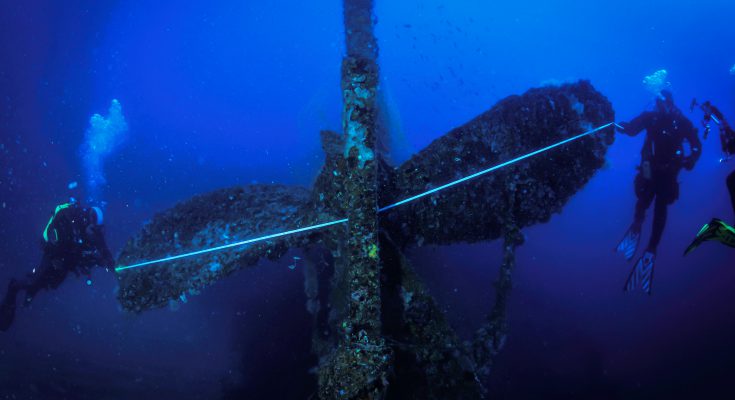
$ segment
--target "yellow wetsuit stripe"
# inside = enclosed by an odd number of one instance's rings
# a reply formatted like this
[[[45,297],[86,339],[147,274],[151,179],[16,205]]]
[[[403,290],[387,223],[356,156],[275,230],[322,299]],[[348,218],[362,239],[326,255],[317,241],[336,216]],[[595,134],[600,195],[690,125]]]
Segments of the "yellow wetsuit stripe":
[[[43,235],[44,241],[48,242],[48,230],[58,212],[70,206],[72,204],[70,203],[66,203],[60,205],[56,207],[54,214],[52,216],[49,220],[43,232]],[[57,238],[58,240],[58,236],[57,234]]]

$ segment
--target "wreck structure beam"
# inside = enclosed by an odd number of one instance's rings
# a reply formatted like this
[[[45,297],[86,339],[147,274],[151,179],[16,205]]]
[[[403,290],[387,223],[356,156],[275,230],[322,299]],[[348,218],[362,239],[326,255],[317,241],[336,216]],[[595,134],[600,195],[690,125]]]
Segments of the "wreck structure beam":
[[[345,267],[349,297],[346,317],[342,323],[338,347],[320,371],[320,398],[383,399],[387,391],[391,352],[381,334],[381,311],[378,203],[378,164],[376,152],[377,96],[379,73],[377,62],[378,49],[373,30],[373,0],[343,0],[346,42],[346,54],[342,63],[341,87],[343,98],[342,124],[344,139],[344,161],[335,173],[342,177],[343,191],[342,208],[347,214],[345,262],[339,264]]]

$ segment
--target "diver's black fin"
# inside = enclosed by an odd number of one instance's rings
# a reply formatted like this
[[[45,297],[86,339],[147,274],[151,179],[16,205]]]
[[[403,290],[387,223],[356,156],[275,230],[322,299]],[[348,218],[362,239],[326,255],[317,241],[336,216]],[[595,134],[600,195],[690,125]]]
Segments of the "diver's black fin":
[[[734,228],[723,221],[714,217],[709,223],[704,225],[697,234],[695,238],[685,251],[684,255],[688,254],[695,249],[701,244],[706,241],[713,240],[718,241],[730,247],[735,248],[735,228]]]
[[[0,304],[0,332],[4,332],[8,330],[12,324],[15,316],[16,304],[16,300],[18,289],[14,280],[8,285],[8,290],[3,301],[1,306]]]
[[[12,324],[15,314],[15,308],[16,310],[15,304],[3,304],[0,307],[0,332],[4,332],[8,330]]]
[[[647,250],[638,260],[629,275],[624,289],[627,293],[635,290],[639,287],[645,292],[650,295],[652,286],[654,264],[655,260],[655,255]]]
[[[635,230],[631,228],[627,231],[625,235],[616,248],[616,251],[624,256],[626,260],[630,261],[634,256],[637,250],[640,240],[640,232]]]

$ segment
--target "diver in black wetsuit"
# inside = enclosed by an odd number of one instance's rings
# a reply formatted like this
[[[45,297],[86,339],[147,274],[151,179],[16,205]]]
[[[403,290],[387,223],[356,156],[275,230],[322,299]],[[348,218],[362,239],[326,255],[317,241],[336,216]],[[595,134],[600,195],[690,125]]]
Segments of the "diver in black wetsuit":
[[[99,207],[82,207],[72,200],[72,202],[57,206],[55,212],[44,229],[42,246],[43,256],[39,267],[33,269],[25,279],[18,280],[12,279],[8,286],[7,292],[0,307],[0,331],[8,330],[14,319],[17,295],[21,291],[25,291],[25,303],[28,304],[38,292],[44,289],[56,289],[65,279],[69,272],[74,272],[78,275],[82,274],[89,275],[93,266],[114,267],[114,260],[106,244],[103,229],[103,213]]]
[[[645,112],[628,123],[621,123],[621,131],[627,135],[634,136],[646,129],[647,135],[641,153],[641,163],[638,174],[635,179],[635,191],[637,198],[634,221],[623,239],[617,247],[617,251],[624,254],[629,261],[636,253],[640,238],[642,225],[646,211],[655,200],[654,208],[653,227],[649,243],[644,253],[636,263],[627,280],[624,290],[631,291],[640,286],[646,292],[650,294],[656,250],[662,236],[666,222],[668,206],[677,200],[679,195],[678,175],[682,168],[692,170],[701,154],[701,143],[693,125],[674,104],[672,94],[668,91],[664,90],[656,101],[656,111]],[[683,144],[686,140],[691,151],[686,156]]]
[[[707,101],[700,105],[693,99],[691,107],[692,111],[698,104],[704,113],[704,117],[702,123],[705,128],[705,133],[710,132],[710,121],[714,122],[718,125],[720,133],[721,147],[726,159],[735,155],[735,130],[729,125],[721,111],[716,107]],[[730,247],[735,247],[735,229],[720,219],[714,218],[700,230],[693,241],[685,251],[685,255],[692,251],[705,241],[710,240],[718,241]],[[732,203],[734,214],[735,212],[735,169],[727,178],[726,182]]]

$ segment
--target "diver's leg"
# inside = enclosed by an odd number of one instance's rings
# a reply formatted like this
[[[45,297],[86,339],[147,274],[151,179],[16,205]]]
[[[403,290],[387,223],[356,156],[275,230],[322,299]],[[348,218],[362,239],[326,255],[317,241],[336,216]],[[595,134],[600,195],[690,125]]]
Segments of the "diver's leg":
[[[36,268],[23,279],[19,280],[12,279],[8,286],[8,290],[0,307],[0,331],[6,331],[11,326],[15,316],[17,302],[17,296],[20,291],[25,291],[25,299],[24,304],[28,304],[39,291],[55,284],[58,277],[58,269],[61,265],[61,259],[56,259],[48,252],[44,252],[40,265]]]
[[[635,178],[634,185],[635,192],[637,199],[635,209],[634,220],[630,227],[616,248],[616,251],[624,256],[626,260],[632,260],[637,251],[640,240],[642,224],[645,218],[646,211],[650,206],[653,199],[653,192],[650,179],[645,179],[640,172]]]
[[[34,299],[38,292],[46,288],[46,283],[47,278],[45,273],[36,273],[29,277],[26,282],[23,288],[25,292],[25,297],[24,304],[28,305]]]
[[[653,228],[647,249],[647,251],[656,254],[656,250],[662,237],[665,226],[666,226],[668,210],[668,202],[661,197],[657,197],[654,208]]]
[[[654,208],[653,227],[649,243],[647,249],[635,264],[629,275],[625,285],[624,290],[630,292],[639,288],[650,295],[651,293],[656,249],[660,241],[666,222],[668,205],[665,198],[656,195],[656,202]]]
[[[648,246],[646,250],[636,263],[628,277],[625,287],[625,291],[632,291],[639,287],[646,293],[651,294],[654,268],[657,247],[660,242],[666,224],[668,209],[668,205],[672,204],[678,198],[679,192],[679,188],[677,179],[678,171],[654,175],[654,180],[649,180],[649,188],[655,200],[653,223],[652,231]],[[650,207],[650,199],[648,204]]]
[[[654,216],[652,232],[647,250],[651,253],[655,254],[663,233],[667,220],[668,210],[668,206],[674,203],[679,197],[678,171],[669,171],[661,174],[656,177],[655,197]]]
[[[635,187],[635,192],[637,199],[635,209],[634,220],[631,229],[636,232],[640,233],[647,209],[651,206],[654,198],[654,191],[652,185],[652,181],[643,177],[644,176],[640,173],[636,176],[634,185]]]
[[[48,253],[45,253],[39,266],[32,272],[27,275],[25,280],[21,285],[21,289],[25,291],[25,304],[28,305],[40,290],[49,288],[54,280],[58,270],[62,267],[63,260]]]
[[[42,277],[51,267],[51,258],[46,252],[42,259],[41,264],[24,278],[19,280],[12,279],[8,286],[8,289],[0,307],[0,331],[4,331],[8,330],[14,320],[17,306],[17,296],[20,291],[25,291],[26,301],[34,296],[43,286],[42,281]]]

